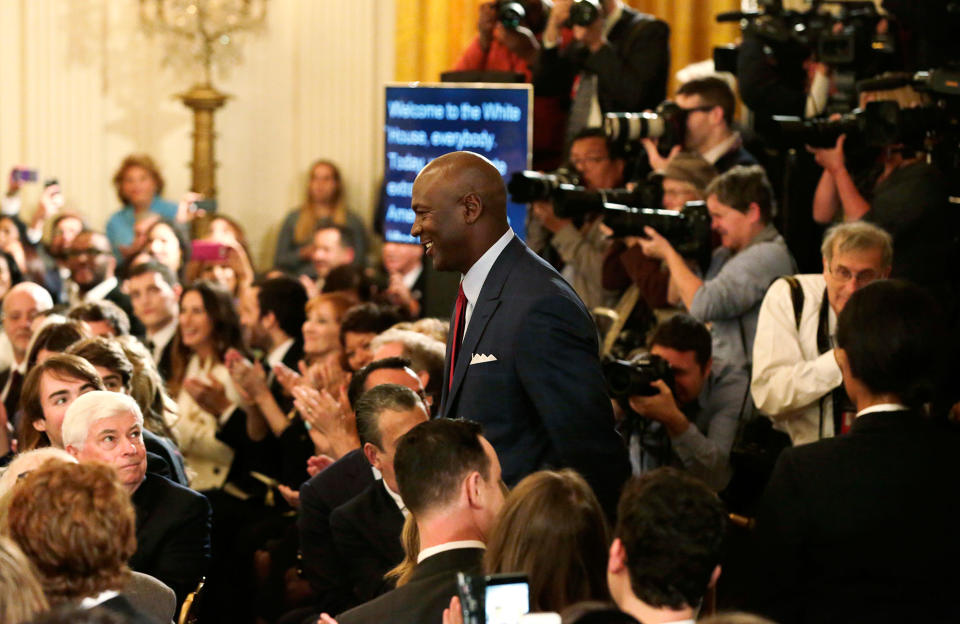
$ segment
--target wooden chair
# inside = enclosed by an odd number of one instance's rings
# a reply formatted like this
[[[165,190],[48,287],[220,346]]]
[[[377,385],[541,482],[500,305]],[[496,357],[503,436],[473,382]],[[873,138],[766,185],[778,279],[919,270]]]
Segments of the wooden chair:
[[[204,576],[198,584],[197,588],[187,596],[181,607],[177,624],[196,624],[198,621],[198,613],[202,597],[202,591],[204,587],[206,578]]]

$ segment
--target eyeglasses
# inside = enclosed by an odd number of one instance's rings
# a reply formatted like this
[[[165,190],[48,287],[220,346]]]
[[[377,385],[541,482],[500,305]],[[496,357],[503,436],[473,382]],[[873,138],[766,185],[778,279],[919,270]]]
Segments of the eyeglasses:
[[[680,109],[685,113],[689,114],[695,112],[706,112],[710,111],[718,105],[703,105],[694,107]]]
[[[609,156],[587,156],[580,158],[570,158],[569,160],[570,164],[577,168],[585,164],[597,164],[604,161],[609,160]]]
[[[876,280],[880,277],[880,273],[872,269],[868,269],[855,273],[842,265],[830,269],[831,275],[842,282],[846,283],[852,280],[861,285],[866,285]]]

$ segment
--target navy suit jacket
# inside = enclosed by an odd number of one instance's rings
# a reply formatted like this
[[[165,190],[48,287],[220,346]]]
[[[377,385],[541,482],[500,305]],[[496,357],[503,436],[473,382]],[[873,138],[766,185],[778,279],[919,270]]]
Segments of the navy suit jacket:
[[[540,469],[569,467],[578,471],[589,482],[608,514],[613,518],[620,489],[631,472],[626,447],[614,428],[614,419],[601,370],[596,326],[583,303],[560,274],[515,237],[496,260],[482,287],[457,356],[452,385],[448,392],[452,331],[445,361],[441,414],[446,417],[474,420],[483,426],[485,436],[497,451],[506,484],[512,485],[525,476]],[[494,356],[495,360],[471,363],[472,355]]]

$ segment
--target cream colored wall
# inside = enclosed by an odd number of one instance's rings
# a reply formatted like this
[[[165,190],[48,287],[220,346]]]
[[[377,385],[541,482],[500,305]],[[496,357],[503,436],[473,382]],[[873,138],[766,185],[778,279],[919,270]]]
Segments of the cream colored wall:
[[[246,37],[241,48],[242,61],[214,84],[234,97],[216,115],[219,202],[221,210],[242,221],[261,267],[269,260],[279,222],[291,207],[302,200],[308,162],[323,156],[341,164],[350,205],[368,219],[373,209],[382,170],[383,83],[393,79],[393,2],[382,0],[270,0],[264,31]],[[68,200],[83,212],[94,227],[102,227],[119,204],[109,180],[124,155],[136,151],[150,152],[160,165],[168,185],[163,195],[174,200],[190,187],[192,113],[172,96],[189,88],[192,80],[162,66],[162,44],[141,32],[135,0],[0,0],[0,177],[5,192],[8,169],[18,163],[39,167],[42,178],[58,177]],[[27,202],[39,190],[26,189]]]

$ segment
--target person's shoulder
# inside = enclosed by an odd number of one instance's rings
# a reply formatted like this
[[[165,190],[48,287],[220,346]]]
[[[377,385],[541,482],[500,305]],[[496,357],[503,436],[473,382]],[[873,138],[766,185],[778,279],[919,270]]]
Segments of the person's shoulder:
[[[178,203],[159,197],[155,197],[151,203],[150,210],[158,214],[167,219],[171,220],[175,219],[178,211]]]
[[[151,498],[162,498],[168,501],[178,500],[185,504],[206,506],[208,503],[206,497],[202,494],[188,487],[179,484],[164,476],[153,473],[147,473],[144,482],[141,486],[151,490]]]

